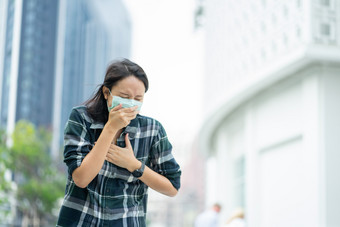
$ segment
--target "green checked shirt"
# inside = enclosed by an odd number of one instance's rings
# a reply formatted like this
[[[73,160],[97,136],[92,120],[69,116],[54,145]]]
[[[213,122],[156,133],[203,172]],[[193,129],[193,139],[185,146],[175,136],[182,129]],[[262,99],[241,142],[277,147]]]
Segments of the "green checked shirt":
[[[87,187],[83,188],[77,187],[72,178],[72,174],[75,169],[80,166],[85,156],[90,152],[101,133],[104,126],[102,123],[96,123],[88,114],[85,106],[73,108],[65,128],[64,147],[64,161],[68,168],[68,178],[66,187],[64,200],[59,215],[57,226],[68,227],[105,227],[103,226],[125,227],[146,226],[146,211],[148,187],[143,182],[136,178],[126,169],[117,166],[109,162],[105,161],[99,173],[90,183]],[[161,124],[157,121],[148,117],[138,115],[123,131],[117,141],[118,146],[125,147],[124,135],[129,132],[129,138],[136,158],[147,165],[151,169],[169,179],[173,186],[178,190],[180,187],[180,179],[181,171],[171,152],[172,148],[165,131]]]

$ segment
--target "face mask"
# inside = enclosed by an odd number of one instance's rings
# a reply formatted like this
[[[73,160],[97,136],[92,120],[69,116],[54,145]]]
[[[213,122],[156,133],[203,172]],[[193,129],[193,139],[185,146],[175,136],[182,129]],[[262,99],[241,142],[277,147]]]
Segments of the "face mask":
[[[140,111],[142,104],[143,103],[132,99],[130,99],[122,98],[118,96],[113,96],[111,93],[111,91],[109,91],[111,96],[113,97],[111,106],[112,107],[108,106],[108,111],[109,111],[120,104],[122,104],[122,108],[129,108],[134,106],[138,106],[137,110]]]

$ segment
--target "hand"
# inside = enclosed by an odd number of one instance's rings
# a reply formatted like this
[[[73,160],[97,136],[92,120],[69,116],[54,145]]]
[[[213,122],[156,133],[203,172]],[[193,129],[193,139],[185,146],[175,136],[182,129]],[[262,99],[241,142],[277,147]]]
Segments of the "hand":
[[[141,167],[141,162],[137,160],[135,156],[134,155],[132,147],[128,137],[128,134],[125,135],[125,139],[126,147],[122,148],[114,144],[111,144],[111,145],[106,156],[106,160],[120,167],[128,169],[131,172]]]
[[[113,108],[109,113],[109,118],[107,124],[109,124],[111,126],[116,130],[122,129],[123,128],[127,126],[136,116],[138,112],[137,110],[138,106],[136,106],[128,108],[122,108],[122,104],[119,104],[119,105]]]

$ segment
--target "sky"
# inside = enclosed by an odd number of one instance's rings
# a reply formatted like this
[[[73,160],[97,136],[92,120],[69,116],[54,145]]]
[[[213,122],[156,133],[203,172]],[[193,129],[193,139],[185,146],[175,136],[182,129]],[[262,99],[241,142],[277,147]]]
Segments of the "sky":
[[[170,139],[174,139],[176,143],[183,140],[189,142],[195,137],[201,125],[202,117],[202,90],[203,86],[202,82],[203,72],[203,35],[202,31],[195,31],[193,22],[195,6],[195,0],[124,0],[130,14],[133,28],[132,37],[132,55],[131,59],[141,66],[148,76],[150,85],[149,90],[145,95],[144,102],[142,109],[141,114],[152,117],[160,121],[165,128]]]

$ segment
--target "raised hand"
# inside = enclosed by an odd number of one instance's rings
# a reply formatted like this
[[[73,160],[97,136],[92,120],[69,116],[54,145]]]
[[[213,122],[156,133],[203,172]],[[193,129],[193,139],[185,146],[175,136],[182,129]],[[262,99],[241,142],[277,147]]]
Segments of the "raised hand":
[[[133,152],[133,150],[127,134],[126,133],[125,138],[126,147],[122,148],[114,144],[111,144],[106,156],[106,160],[120,167],[128,169],[131,172],[141,167],[141,162],[137,160]]]
[[[118,130],[123,128],[127,126],[136,116],[138,112],[137,110],[138,106],[136,106],[128,108],[122,108],[122,104],[119,104],[119,105],[115,107],[109,112],[109,116],[108,123],[113,129]]]

